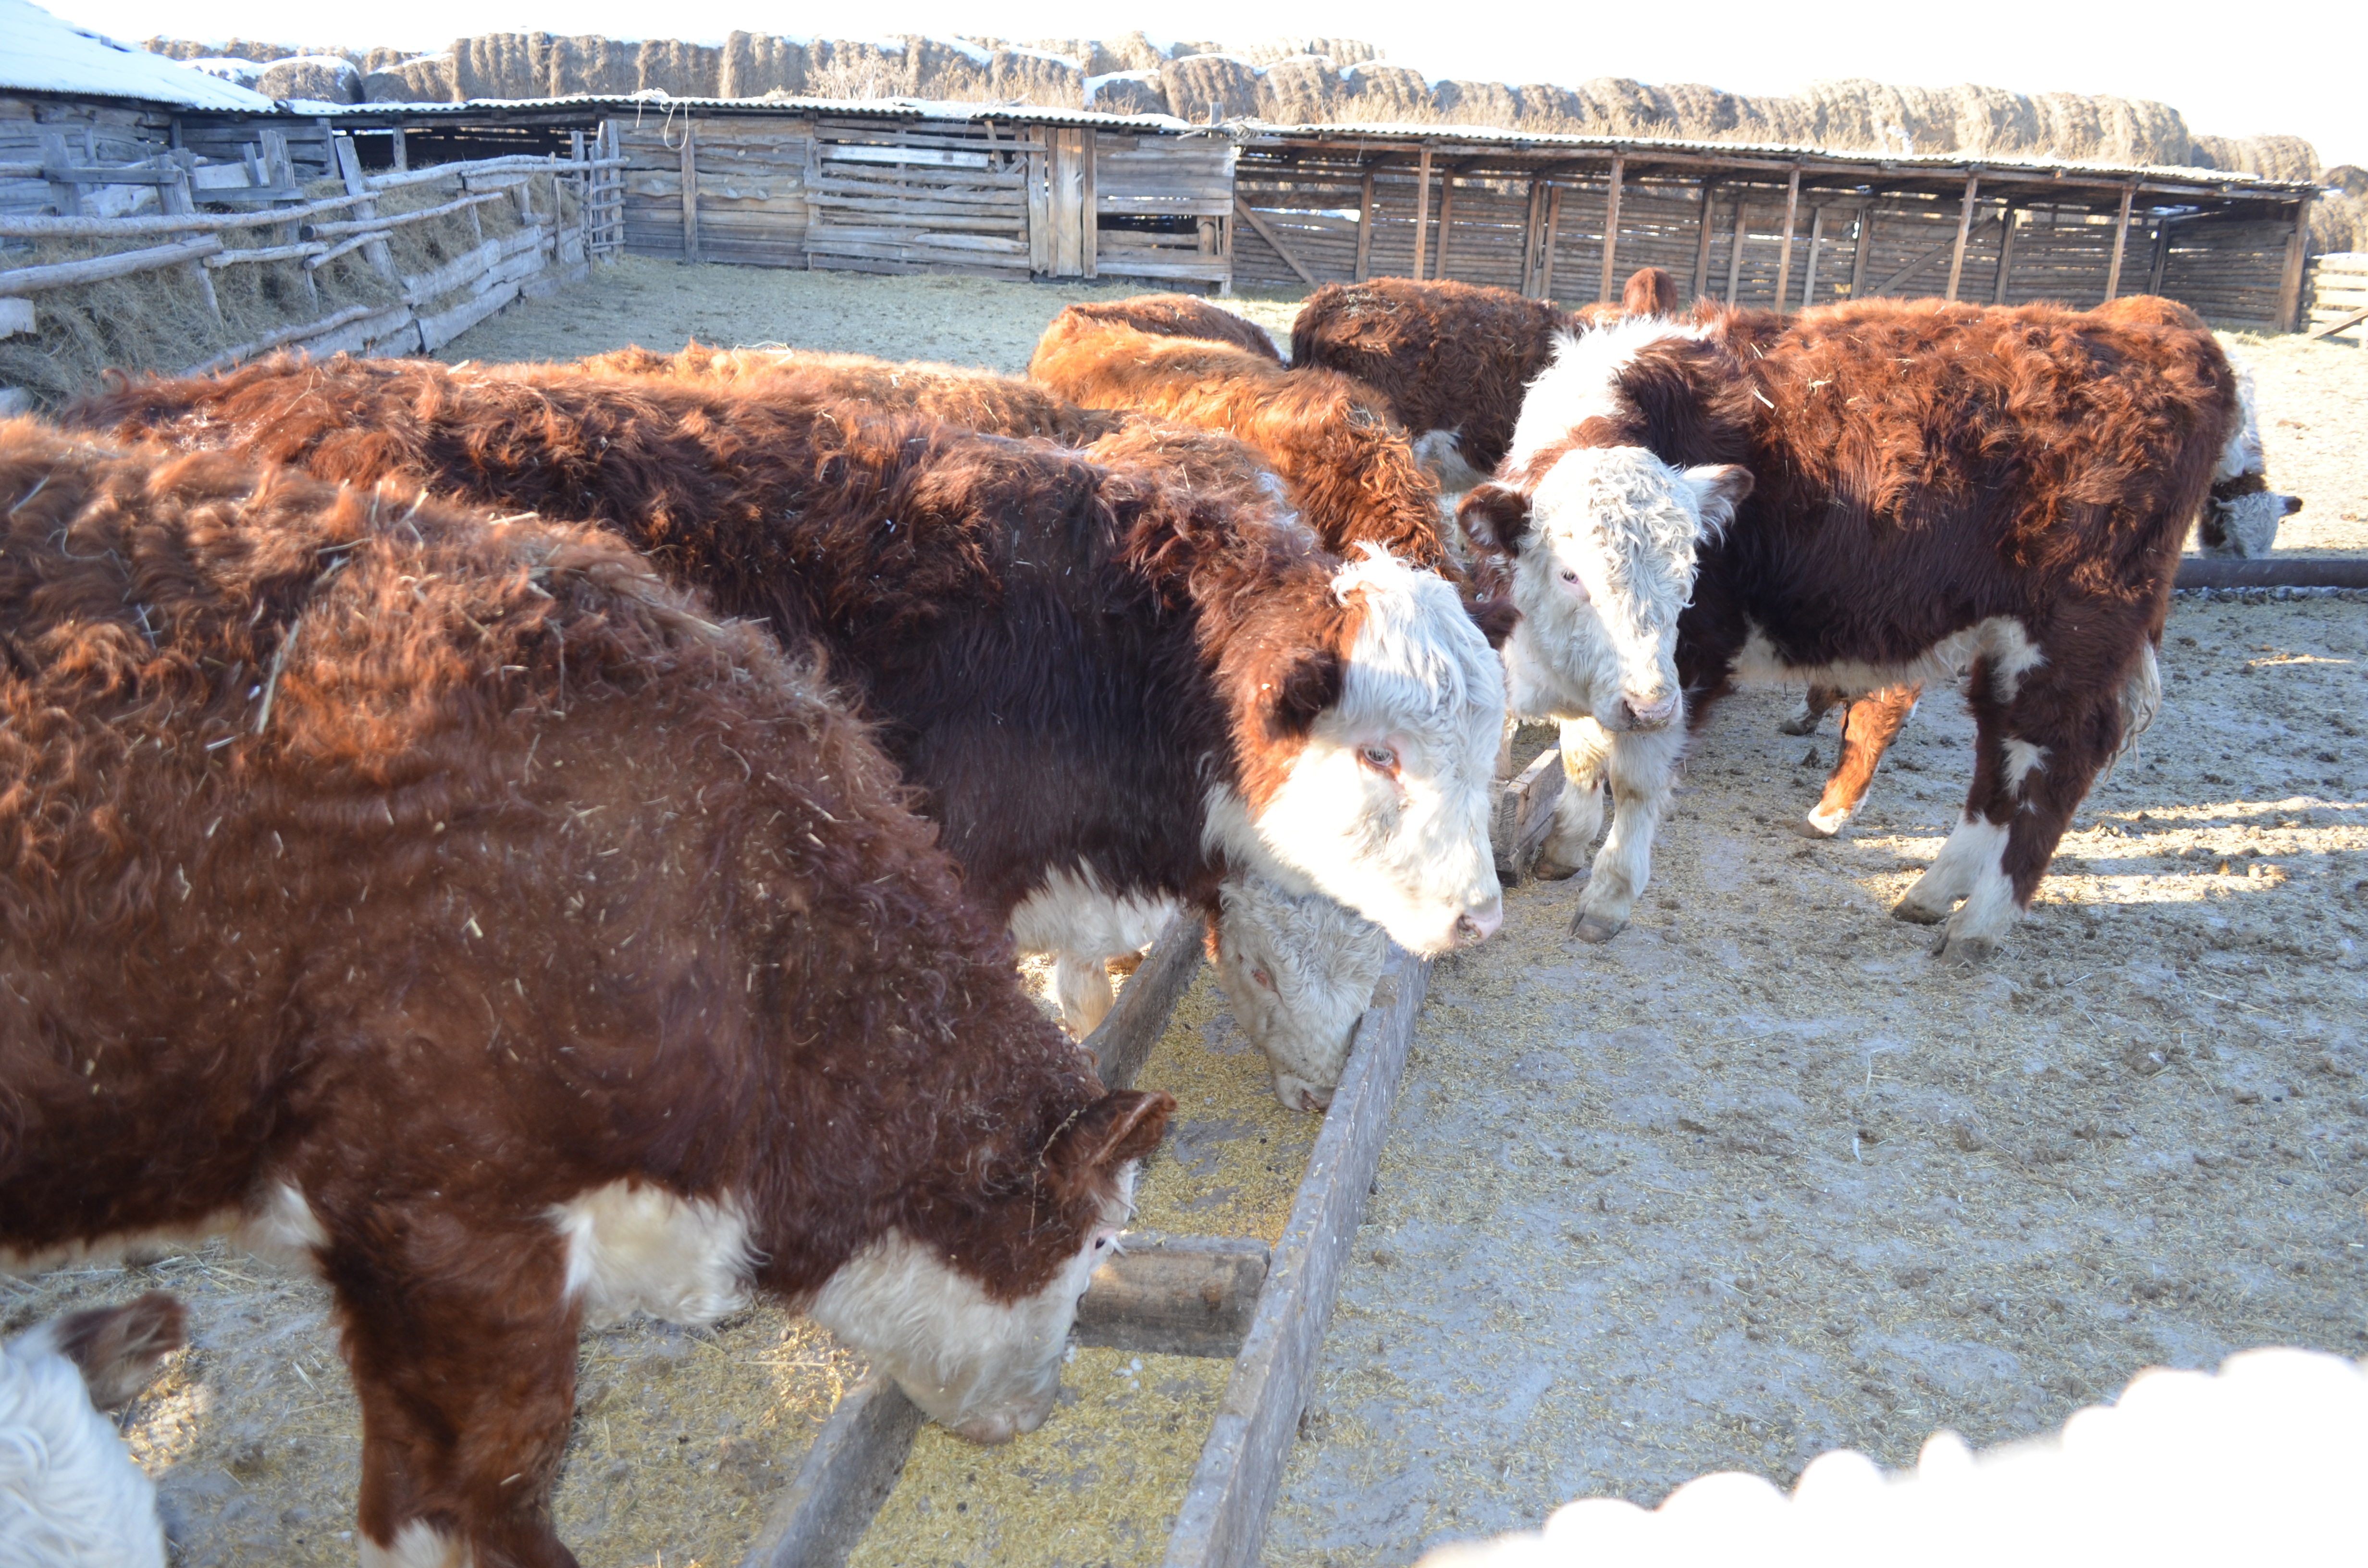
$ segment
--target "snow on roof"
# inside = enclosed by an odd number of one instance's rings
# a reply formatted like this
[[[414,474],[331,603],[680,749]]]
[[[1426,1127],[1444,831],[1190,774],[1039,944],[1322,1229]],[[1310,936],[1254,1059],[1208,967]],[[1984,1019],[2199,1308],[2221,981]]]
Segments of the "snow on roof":
[[[23,0],[0,0],[0,90],[128,99],[188,108],[269,111],[273,101],[248,89],[72,25]]]

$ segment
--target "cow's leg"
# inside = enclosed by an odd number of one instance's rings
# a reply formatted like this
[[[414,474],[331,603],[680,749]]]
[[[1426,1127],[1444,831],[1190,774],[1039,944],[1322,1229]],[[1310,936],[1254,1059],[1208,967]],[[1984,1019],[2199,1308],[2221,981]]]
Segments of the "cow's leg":
[[[1590,879],[1574,919],[1574,932],[1585,941],[1606,941],[1625,926],[1634,900],[1648,882],[1652,840],[1673,788],[1689,733],[1681,722],[1653,731],[1623,732],[1612,736],[1606,770],[1611,786],[1613,813],[1611,830],[1594,861]]]
[[[2039,665],[2013,679],[1994,679],[1987,660],[1977,661],[1968,686],[1977,727],[1975,774],[1964,817],[1936,862],[1894,911],[1903,918],[1946,922],[1933,949],[1936,955],[1969,961],[1987,957],[2026,908],[2074,812],[2123,734],[2124,695],[2117,687],[2100,689],[2090,671],[2111,659],[2088,656]],[[1958,898],[1964,901],[1952,915],[1947,904]]]
[[[1115,1003],[1106,961],[1099,956],[1064,951],[1056,954],[1053,972],[1054,996],[1061,1012],[1061,1026],[1074,1038],[1082,1040],[1104,1019]]]
[[[1602,824],[1603,778],[1612,745],[1611,734],[1590,718],[1560,722],[1560,754],[1566,784],[1554,807],[1554,820],[1543,840],[1531,869],[1542,880],[1565,880],[1587,864]]]
[[[357,1541],[363,1568],[575,1568],[576,1560],[553,1533],[549,1499],[571,1420],[581,1305],[567,1290],[564,1244],[556,1230],[526,1216],[495,1229],[442,1204],[393,1207],[374,1203],[365,1215],[330,1221],[331,1239],[319,1254],[344,1320],[343,1344],[364,1418]]]
[[[1812,683],[1806,687],[1803,710],[1779,724],[1780,733],[1792,735],[1808,735],[1816,730],[1826,713],[1844,701],[1843,693],[1837,687]]]
[[[1793,828],[1806,837],[1831,837],[1850,820],[1864,798],[1882,758],[1920,698],[1920,682],[1882,688],[1850,703],[1845,712],[1839,755],[1817,806]]]

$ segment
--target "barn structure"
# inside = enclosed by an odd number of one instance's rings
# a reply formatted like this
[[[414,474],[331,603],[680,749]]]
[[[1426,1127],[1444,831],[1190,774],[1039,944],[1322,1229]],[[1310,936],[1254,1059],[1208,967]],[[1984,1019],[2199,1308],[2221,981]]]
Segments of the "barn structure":
[[[1871,294],[2088,303],[2142,290],[2180,298],[2223,327],[2290,331],[2300,311],[2312,186],[2215,171],[1935,155],[1837,153],[1804,147],[1540,134],[1453,126],[1192,124],[1160,117],[909,101],[585,99],[348,108],[328,122],[356,134],[464,142],[592,130],[624,160],[623,247],[635,254],[801,267],[1180,280],[1215,286],[1304,287],[1382,275],[1460,278],[1573,301],[1598,299],[1635,266],[1663,266],[1682,295],[1789,308]]]

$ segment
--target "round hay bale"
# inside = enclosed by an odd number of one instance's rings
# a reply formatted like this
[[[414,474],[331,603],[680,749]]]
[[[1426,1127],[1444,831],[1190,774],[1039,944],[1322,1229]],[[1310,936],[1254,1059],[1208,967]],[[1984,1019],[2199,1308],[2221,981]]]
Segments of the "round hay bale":
[[[456,56],[450,51],[438,54],[414,57],[397,63],[371,70],[363,79],[364,102],[417,103],[461,101],[456,84]]]
[[[340,104],[354,104],[363,102],[362,74],[350,61],[336,56],[300,56],[273,62],[264,68],[256,81],[256,90],[273,99],[302,99]]]
[[[1162,84],[1171,112],[1187,120],[1202,120],[1210,116],[1213,105],[1217,119],[1227,119],[1253,117],[1259,113],[1260,83],[1257,73],[1247,62],[1228,54],[1200,54],[1170,61],[1159,67]]]
[[[1122,115],[1170,113],[1157,71],[1141,69],[1088,77],[1083,85],[1083,106],[1097,111]]]

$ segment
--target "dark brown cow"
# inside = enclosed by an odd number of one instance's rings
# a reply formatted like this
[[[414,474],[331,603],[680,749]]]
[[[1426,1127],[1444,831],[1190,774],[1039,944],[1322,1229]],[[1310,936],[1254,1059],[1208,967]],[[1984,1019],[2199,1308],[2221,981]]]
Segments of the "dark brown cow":
[[[799,1308],[890,1369],[923,1408],[970,1437],[1005,1438],[1050,1411],[1067,1321],[1172,1102],[1133,1091],[1110,1094],[1018,985],[1007,939],[975,911],[871,735],[765,636],[665,585],[621,542],[591,529],[481,518],[402,494],[344,489],[221,455],[108,450],[20,422],[3,426],[0,790],[0,1074],[12,1107],[0,1152],[0,1252],[21,1263],[147,1233],[226,1229],[319,1268],[335,1292],[364,1424],[359,1521],[365,1562],[567,1565],[548,1504],[570,1417],[578,1324],[642,1311],[695,1324],[732,1311],[752,1287]]]
[[[1515,710],[1600,723],[1619,813],[1578,912],[1584,936],[1617,932],[1648,869],[1650,835],[1682,744],[1676,694],[1707,704],[1741,678],[1811,681],[1865,691],[1951,674],[1967,661],[1979,740],[1965,816],[1936,862],[1894,911],[1904,919],[1946,923],[1939,950],[1975,957],[1992,949],[2031,899],[2067,821],[2099,767],[2153,712],[2161,693],[2154,654],[2180,548],[2237,415],[2236,376],[2210,335],[2176,327],[2135,326],[2042,306],[2004,309],[1875,300],[1792,315],[1712,310],[1694,326],[1643,319],[1577,340],[1533,388],[1501,481],[1465,498],[1466,528],[1512,554],[1521,622],[1506,650]],[[1574,860],[1596,790],[1573,790],[1554,853]]]
[[[836,676],[855,683],[982,903],[1030,949],[1076,957],[1085,979],[1153,938],[1178,900],[1207,905],[1227,870],[1256,871],[1294,895],[1320,887],[1421,952],[1483,939],[1501,918],[1486,825],[1487,775],[1503,708],[1493,656],[1448,585],[1386,555],[1344,562],[1314,550],[1301,530],[1260,527],[1151,472],[1104,468],[1050,444],[991,438],[835,399],[826,377],[803,396],[774,376],[760,389],[523,367],[506,371],[342,359],[313,367],[283,359],[211,380],[139,383],[69,413],[88,426],[188,442],[237,440],[256,453],[355,483],[399,476],[500,507],[594,520],[626,535],[675,578],[704,586],[727,612],[764,620],[791,647],[819,642]]]
[[[1675,283],[1658,267],[1646,267],[1629,278],[1620,306],[1587,306],[1575,312],[1506,290],[1453,281],[1383,278],[1349,285],[1327,284],[1307,298],[1293,324],[1292,363],[1295,369],[1321,368],[1351,377],[1381,395],[1394,418],[1413,434],[1418,454],[1448,492],[1463,491],[1494,472],[1512,441],[1526,387],[1544,369],[1559,335],[1632,314],[1668,314],[1676,311]]]
[[[1259,452],[1281,477],[1292,503],[1326,549],[1345,554],[1362,544],[1378,545],[1434,571],[1453,573],[1436,487],[1417,462],[1406,435],[1369,389],[1330,370],[1294,370],[1230,342],[1150,334],[1122,320],[1071,306],[1050,324],[1030,361],[1030,376],[1066,399],[1090,406],[1128,409],[1232,435]]]
[[[1814,683],[1806,693],[1803,710],[1781,726],[1789,734],[1813,733],[1827,710],[1847,705],[1836,764],[1817,806],[1793,826],[1804,836],[1824,837],[1838,832],[1861,804],[1883,756],[1916,705],[1922,687],[1913,683],[1861,695]],[[2216,462],[2209,499],[2195,521],[2196,537],[2204,553],[2252,558],[2269,553],[2281,520],[2302,508],[2302,498],[2271,492],[2267,483],[2250,372],[2241,360],[2231,358],[2238,388],[2239,417]],[[2189,306],[2159,296],[2126,296],[2090,310],[2090,316],[2122,324],[2209,332],[2208,324]]]

